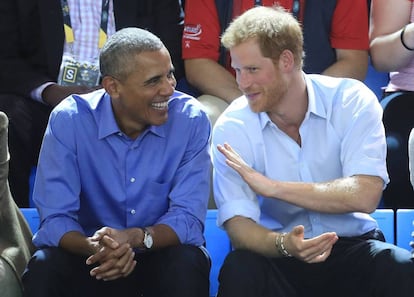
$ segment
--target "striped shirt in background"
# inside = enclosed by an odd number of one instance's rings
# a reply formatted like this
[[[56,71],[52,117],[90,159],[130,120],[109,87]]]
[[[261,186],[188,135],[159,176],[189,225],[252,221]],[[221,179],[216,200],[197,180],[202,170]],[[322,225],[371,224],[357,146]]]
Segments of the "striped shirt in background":
[[[100,50],[98,46],[99,36],[99,32],[101,20],[102,4],[102,0],[68,0],[71,22],[75,40],[73,45],[68,45],[65,40],[64,53],[75,57],[79,61],[94,61],[99,55]],[[113,0],[106,0],[110,1],[109,6],[109,15],[107,33],[108,37],[112,35],[115,31],[115,23],[113,9]]]

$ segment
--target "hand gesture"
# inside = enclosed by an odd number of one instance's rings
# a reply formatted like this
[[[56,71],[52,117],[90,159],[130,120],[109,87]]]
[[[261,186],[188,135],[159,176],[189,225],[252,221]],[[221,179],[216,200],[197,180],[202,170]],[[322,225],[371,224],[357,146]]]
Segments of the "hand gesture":
[[[85,262],[89,265],[99,263],[99,265],[90,271],[90,275],[97,279],[110,280],[114,280],[119,278],[128,276],[132,272],[136,265],[136,261],[134,259],[135,254],[128,241],[128,235],[126,230],[118,230],[108,227],[104,227],[96,232],[90,239],[97,247],[96,253],[89,257]]]
[[[271,190],[273,181],[270,179],[259,173],[246,164],[244,160],[241,157],[229,144],[225,143],[224,145],[218,145],[217,147],[218,151],[222,153],[226,158],[226,164],[227,164],[236,171],[251,188],[255,192],[260,195],[271,198],[272,194]]]
[[[305,262],[310,263],[316,263],[325,261],[331,253],[333,246],[337,241],[338,237],[335,232],[330,232],[324,233],[316,237],[308,239],[304,239],[304,227],[301,225],[295,227],[292,231],[286,234],[284,244],[287,251],[293,256]]]

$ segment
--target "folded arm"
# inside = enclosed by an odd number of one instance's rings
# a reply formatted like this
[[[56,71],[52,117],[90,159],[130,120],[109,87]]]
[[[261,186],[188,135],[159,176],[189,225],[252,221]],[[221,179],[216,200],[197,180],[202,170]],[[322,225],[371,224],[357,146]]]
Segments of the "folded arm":
[[[218,150],[227,158],[226,163],[232,168],[238,172],[243,179],[257,194],[271,198],[279,199],[304,208],[320,212],[331,213],[361,212],[370,213],[375,210],[381,197],[383,185],[383,180],[378,176],[359,175],[341,178],[327,182],[319,183],[293,182],[284,182],[270,179],[261,174],[250,167],[244,161],[232,148],[229,144],[218,145]]]

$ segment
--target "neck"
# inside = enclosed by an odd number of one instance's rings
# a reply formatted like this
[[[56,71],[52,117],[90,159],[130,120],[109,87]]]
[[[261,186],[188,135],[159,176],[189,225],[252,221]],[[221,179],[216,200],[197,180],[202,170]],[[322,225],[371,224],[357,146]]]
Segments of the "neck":
[[[290,81],[287,92],[273,111],[268,112],[269,117],[276,125],[296,142],[300,145],[300,138],[299,129],[305,117],[308,107],[308,97],[305,80],[301,71],[300,75]]]

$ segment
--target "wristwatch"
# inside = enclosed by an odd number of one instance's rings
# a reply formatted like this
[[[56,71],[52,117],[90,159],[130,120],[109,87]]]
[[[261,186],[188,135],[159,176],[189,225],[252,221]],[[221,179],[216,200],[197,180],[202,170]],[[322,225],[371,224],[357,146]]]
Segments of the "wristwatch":
[[[153,239],[151,234],[147,228],[143,228],[144,235],[143,242],[144,246],[146,249],[150,249],[152,247],[153,243]]]

